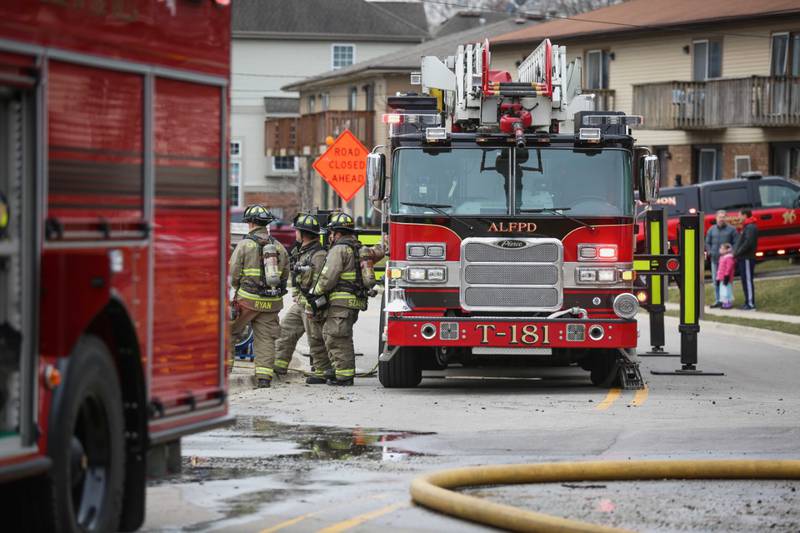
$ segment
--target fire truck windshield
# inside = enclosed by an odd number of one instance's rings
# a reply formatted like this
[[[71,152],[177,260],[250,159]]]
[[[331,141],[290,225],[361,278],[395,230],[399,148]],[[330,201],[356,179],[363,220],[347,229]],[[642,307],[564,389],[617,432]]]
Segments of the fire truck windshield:
[[[516,190],[515,213],[541,209],[545,210],[560,207],[568,208],[570,216],[633,216],[633,202],[630,165],[630,154],[627,150],[610,149],[532,148],[526,154],[516,151]]]
[[[447,206],[445,210],[452,215],[508,215],[535,211],[542,216],[562,216],[552,208],[568,209],[570,216],[633,216],[633,202],[629,151],[620,149],[587,149],[547,147],[516,150],[505,148],[402,148],[395,151],[392,190],[392,211],[397,214],[432,214],[437,211],[423,204]],[[511,180],[515,187],[508,187]]]
[[[509,171],[508,149],[482,149],[478,148],[454,149],[423,149],[408,148],[395,151],[393,179],[393,212],[401,214],[416,214],[435,213],[434,209],[424,206],[424,204],[447,205],[446,211],[453,214],[474,215],[497,214],[508,214],[510,204],[506,177]]]

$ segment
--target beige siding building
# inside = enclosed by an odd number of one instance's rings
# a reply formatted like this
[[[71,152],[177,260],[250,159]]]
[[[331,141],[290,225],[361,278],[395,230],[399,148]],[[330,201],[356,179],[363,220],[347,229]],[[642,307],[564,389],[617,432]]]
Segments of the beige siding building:
[[[645,126],[634,132],[640,144],[650,146],[661,160],[665,185],[684,184],[733,177],[748,170],[800,179],[800,2],[783,0],[740,1],[736,0],[632,0],[615,6],[513,32],[493,40],[493,67],[516,72],[516,66],[544,37],[567,47],[569,61],[577,57],[583,59],[583,91],[596,93],[596,107],[644,115]]]

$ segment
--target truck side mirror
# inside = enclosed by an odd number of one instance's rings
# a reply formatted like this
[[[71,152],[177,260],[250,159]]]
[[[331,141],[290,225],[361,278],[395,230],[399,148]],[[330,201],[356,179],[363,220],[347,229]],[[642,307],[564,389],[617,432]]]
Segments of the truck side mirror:
[[[647,203],[654,201],[658,196],[660,185],[660,167],[658,157],[654,155],[645,155],[640,158],[637,179],[638,179],[639,201]]]
[[[386,159],[384,153],[371,153],[367,155],[367,182],[370,200],[376,202],[383,200],[385,183],[385,171]]]

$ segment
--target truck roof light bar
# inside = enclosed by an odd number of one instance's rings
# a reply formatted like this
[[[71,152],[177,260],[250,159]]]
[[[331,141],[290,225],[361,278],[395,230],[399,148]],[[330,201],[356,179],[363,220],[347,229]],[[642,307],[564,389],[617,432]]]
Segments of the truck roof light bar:
[[[404,120],[404,114],[391,113],[393,114],[383,114],[382,119],[383,124],[402,124]]]
[[[602,139],[601,131],[600,128],[580,128],[579,133],[579,140],[584,141],[588,143],[600,143]]]
[[[588,126],[600,126],[609,124],[631,126],[640,126],[644,124],[643,117],[640,115],[606,115],[590,114],[583,117],[583,125]]]
[[[444,127],[430,127],[425,130],[426,140],[428,142],[434,142],[447,140],[447,129]]]

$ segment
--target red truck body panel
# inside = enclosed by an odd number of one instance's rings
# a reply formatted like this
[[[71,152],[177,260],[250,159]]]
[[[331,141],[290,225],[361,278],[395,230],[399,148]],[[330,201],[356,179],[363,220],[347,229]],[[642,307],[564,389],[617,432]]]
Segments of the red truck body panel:
[[[81,335],[94,323],[92,332],[110,341],[112,335],[98,318],[112,301],[122,308],[133,328],[147,391],[147,403],[138,408],[147,410],[152,443],[178,437],[187,428],[227,418],[225,362],[227,358],[226,289],[229,229],[226,195],[228,77],[230,65],[230,8],[212,0],[167,2],[147,0],[100,1],[11,0],[0,5],[0,85],[18,83],[31,91],[42,90],[42,141],[35,146],[44,176],[39,224],[44,234],[39,285],[39,369],[69,355]],[[39,454],[45,453],[51,394],[37,377]],[[0,469],[19,460],[19,456],[0,459]]]

